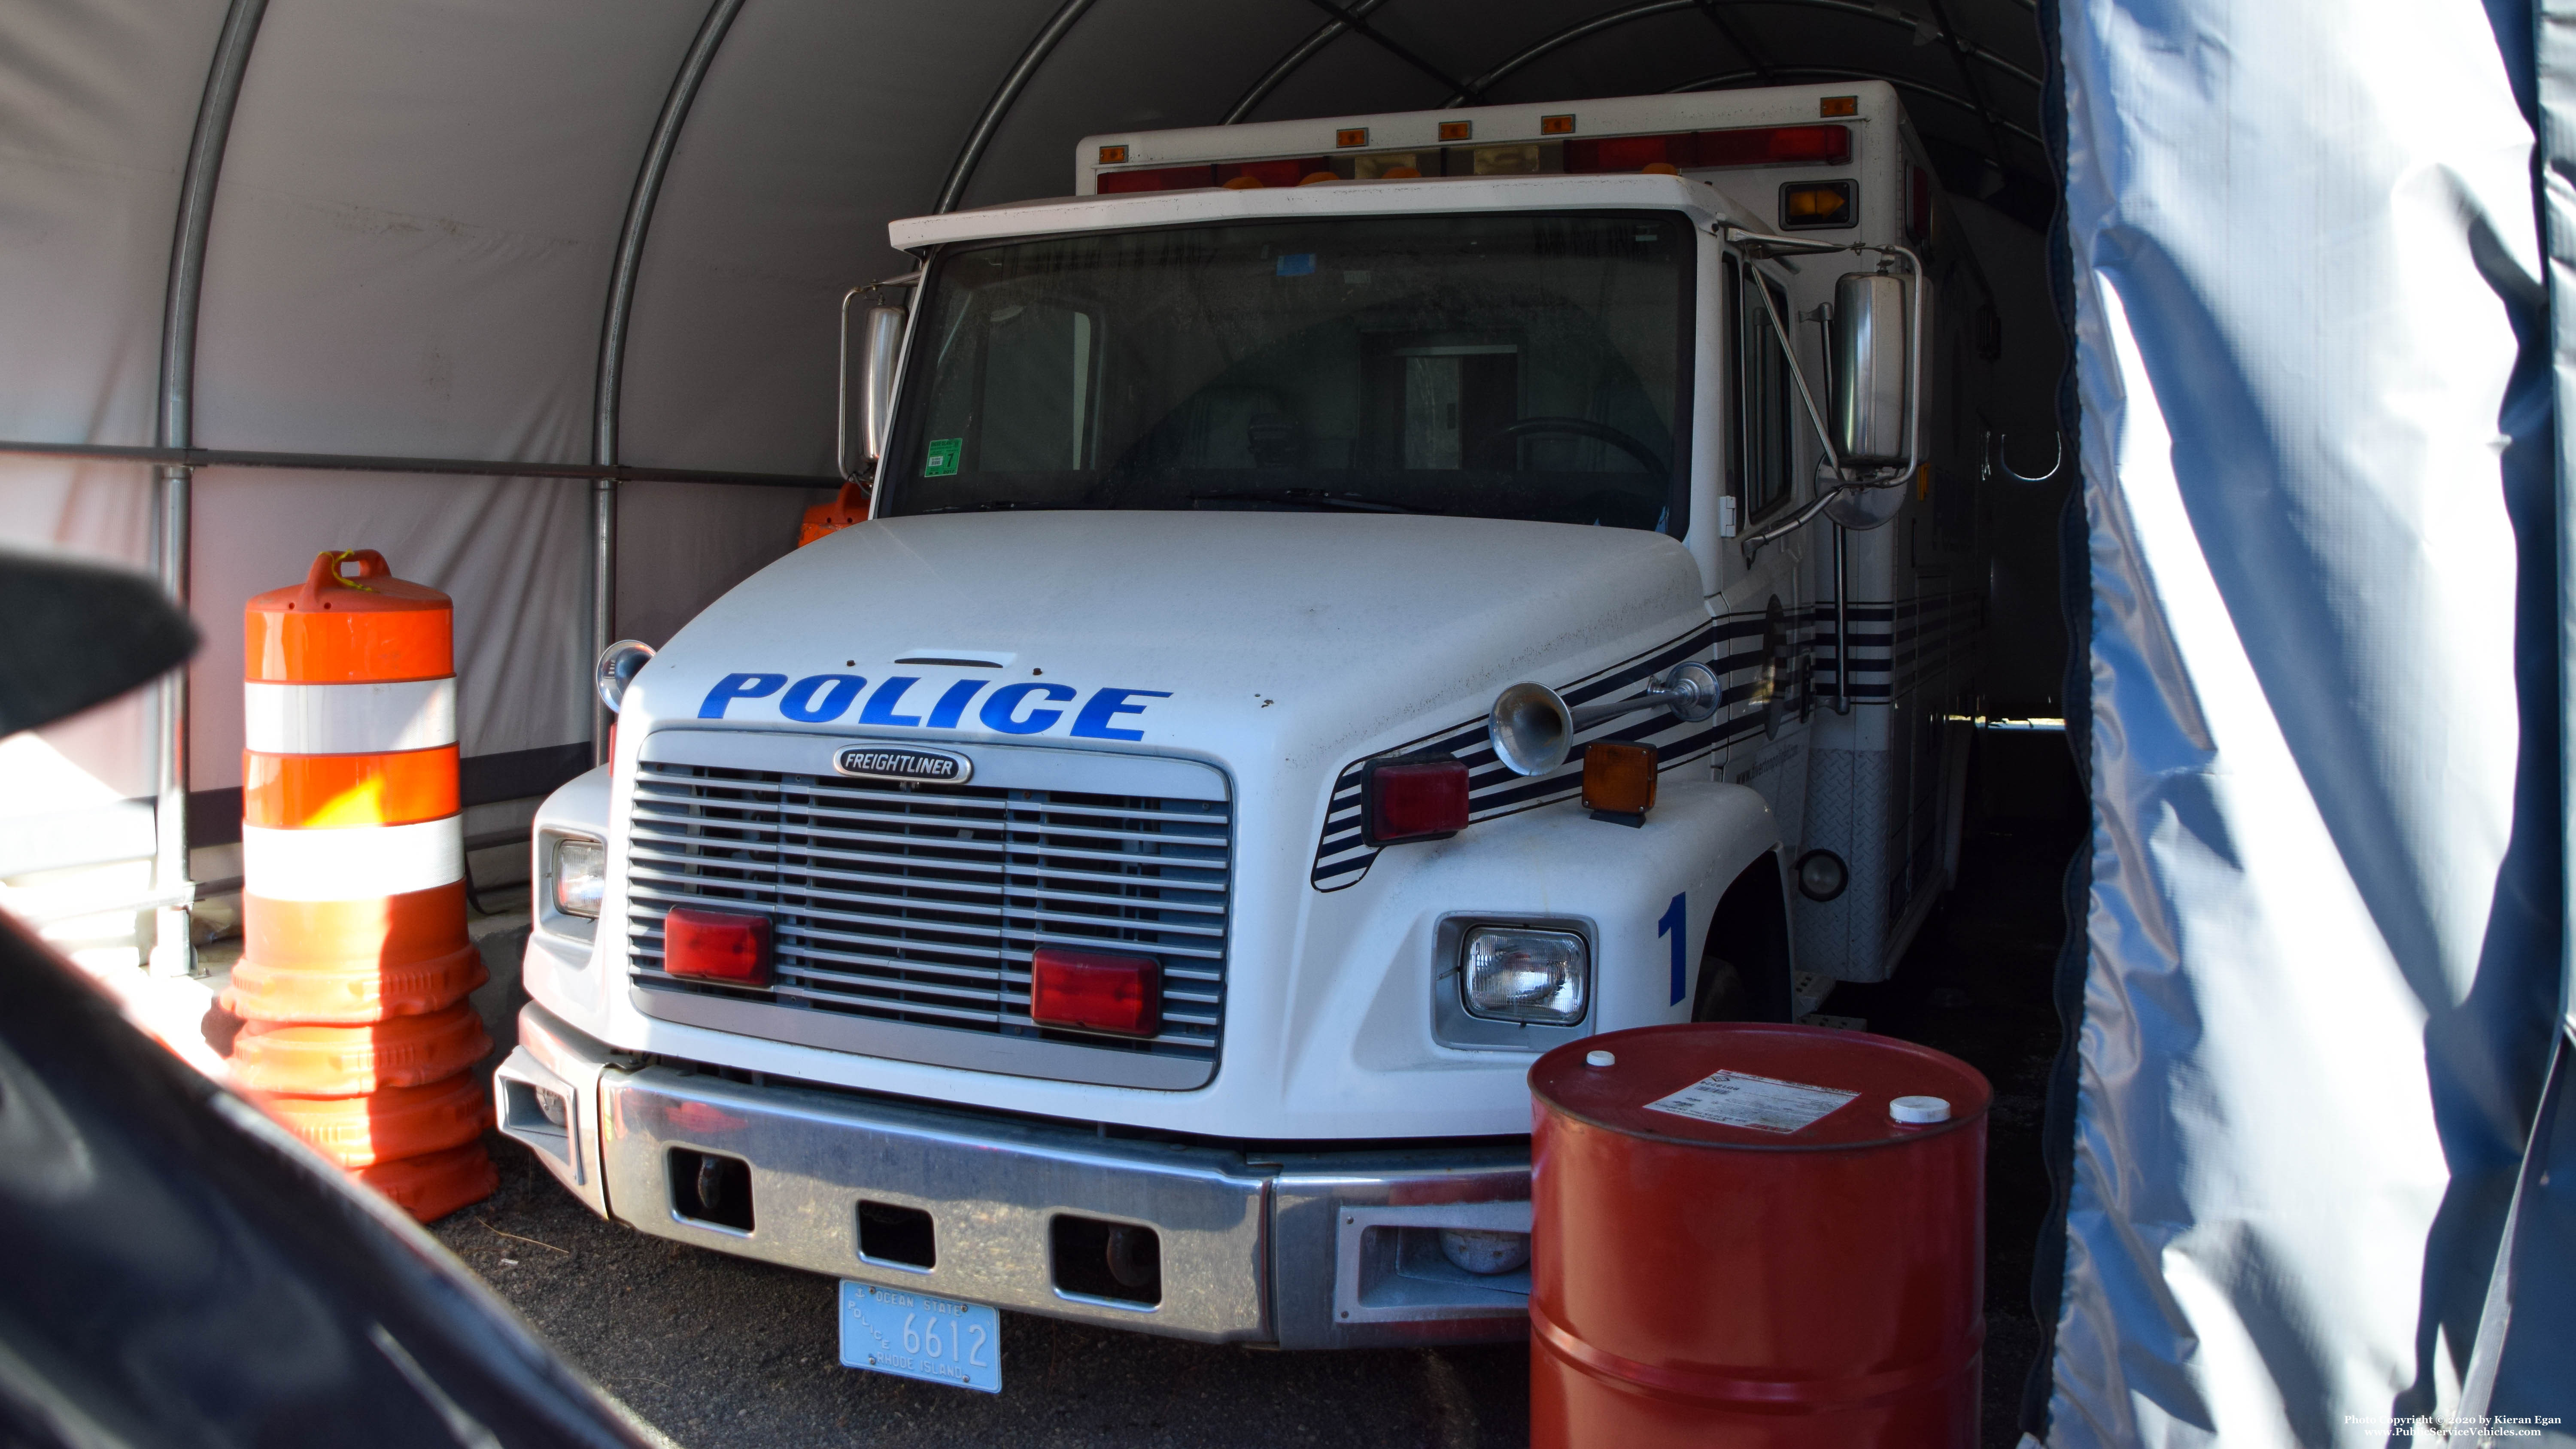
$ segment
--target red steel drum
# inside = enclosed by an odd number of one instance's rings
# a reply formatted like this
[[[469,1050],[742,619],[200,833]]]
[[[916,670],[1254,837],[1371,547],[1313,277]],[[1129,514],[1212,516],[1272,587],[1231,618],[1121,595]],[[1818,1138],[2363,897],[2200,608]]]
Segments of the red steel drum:
[[[1553,1049],[1533,1065],[1532,1446],[1772,1448],[1977,1445],[1983,1286],[1983,1170],[1990,1087],[1976,1070],[1942,1053],[1875,1035],[1793,1025],[1690,1024],[1614,1032]],[[1946,1102],[1947,1120],[1909,1123],[1936,1110],[1923,1097]]]

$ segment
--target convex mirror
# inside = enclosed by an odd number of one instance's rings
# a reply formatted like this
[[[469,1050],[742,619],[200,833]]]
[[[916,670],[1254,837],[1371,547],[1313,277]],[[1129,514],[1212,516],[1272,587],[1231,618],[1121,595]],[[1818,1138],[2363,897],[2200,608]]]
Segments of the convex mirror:
[[[870,306],[854,320],[849,302],[861,293],[856,289],[844,298],[841,322],[837,449],[841,475],[849,481],[863,481],[872,472],[870,465],[882,457],[891,418],[891,401],[907,316],[905,309],[888,306]]]
[[[1882,272],[1844,274],[1836,284],[1833,315],[1832,416],[1837,451],[1846,467],[1903,466],[1911,452],[1906,434],[1909,359],[1906,284],[1901,277]]]

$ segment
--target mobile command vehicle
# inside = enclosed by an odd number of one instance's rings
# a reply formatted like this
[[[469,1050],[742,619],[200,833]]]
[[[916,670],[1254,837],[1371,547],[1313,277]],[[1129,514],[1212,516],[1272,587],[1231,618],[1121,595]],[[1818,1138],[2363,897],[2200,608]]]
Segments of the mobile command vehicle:
[[[521,1043],[498,1073],[503,1123],[594,1210],[663,1237],[833,1275],[919,1342],[858,1349],[845,1313],[843,1360],[975,1382],[992,1306],[1190,1338],[1307,1348],[1517,1337],[1526,1330],[1530,1063],[1550,1046],[1644,1023],[1799,1015],[1831,984],[1883,978],[1950,873],[1985,572],[1975,465],[1997,335],[1983,286],[1891,89],[1843,84],[1094,136],[1079,145],[1077,195],[896,222],[892,241],[922,264],[843,309],[851,458],[876,458],[874,519],[796,551],[734,589],[655,653],[621,644],[602,657],[603,691],[620,711],[612,758],[543,806]]]

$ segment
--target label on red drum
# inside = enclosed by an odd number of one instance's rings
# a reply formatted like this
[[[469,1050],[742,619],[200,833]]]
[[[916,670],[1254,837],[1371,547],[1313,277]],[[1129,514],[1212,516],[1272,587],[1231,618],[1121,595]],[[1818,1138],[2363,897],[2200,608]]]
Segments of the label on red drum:
[[[1852,1101],[1858,1093],[1725,1070],[1719,1070],[1662,1099],[1647,1104],[1646,1108],[1718,1124],[1784,1134],[1799,1132]]]

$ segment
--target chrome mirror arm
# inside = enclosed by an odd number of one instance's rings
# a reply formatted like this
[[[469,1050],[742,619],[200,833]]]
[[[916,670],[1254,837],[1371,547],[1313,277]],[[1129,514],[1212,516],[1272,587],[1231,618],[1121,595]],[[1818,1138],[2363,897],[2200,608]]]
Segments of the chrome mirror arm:
[[[1757,277],[1754,287],[1786,358],[1793,381],[1833,473],[1844,482],[1820,494],[1792,516],[1743,538],[1738,546],[1747,564],[1753,561],[1762,547],[1806,525],[1845,492],[1898,487],[1913,479],[1920,465],[1924,300],[1926,277],[1920,257],[1909,248],[1895,244],[1828,244],[1755,232],[1730,224],[1721,229],[1722,238],[1755,257],[1780,252],[1808,254],[1848,251],[1857,254],[1871,252],[1903,260],[1911,277],[1907,371],[1907,462],[1899,471],[1875,470],[1868,476],[1855,476],[1843,463],[1817,407],[1768,289]]]
[[[1796,391],[1830,465],[1838,477],[1845,472],[1840,456],[1811,391],[1769,287],[1759,276],[1755,274],[1750,288],[1760,299],[1774,336],[1784,356]]]

